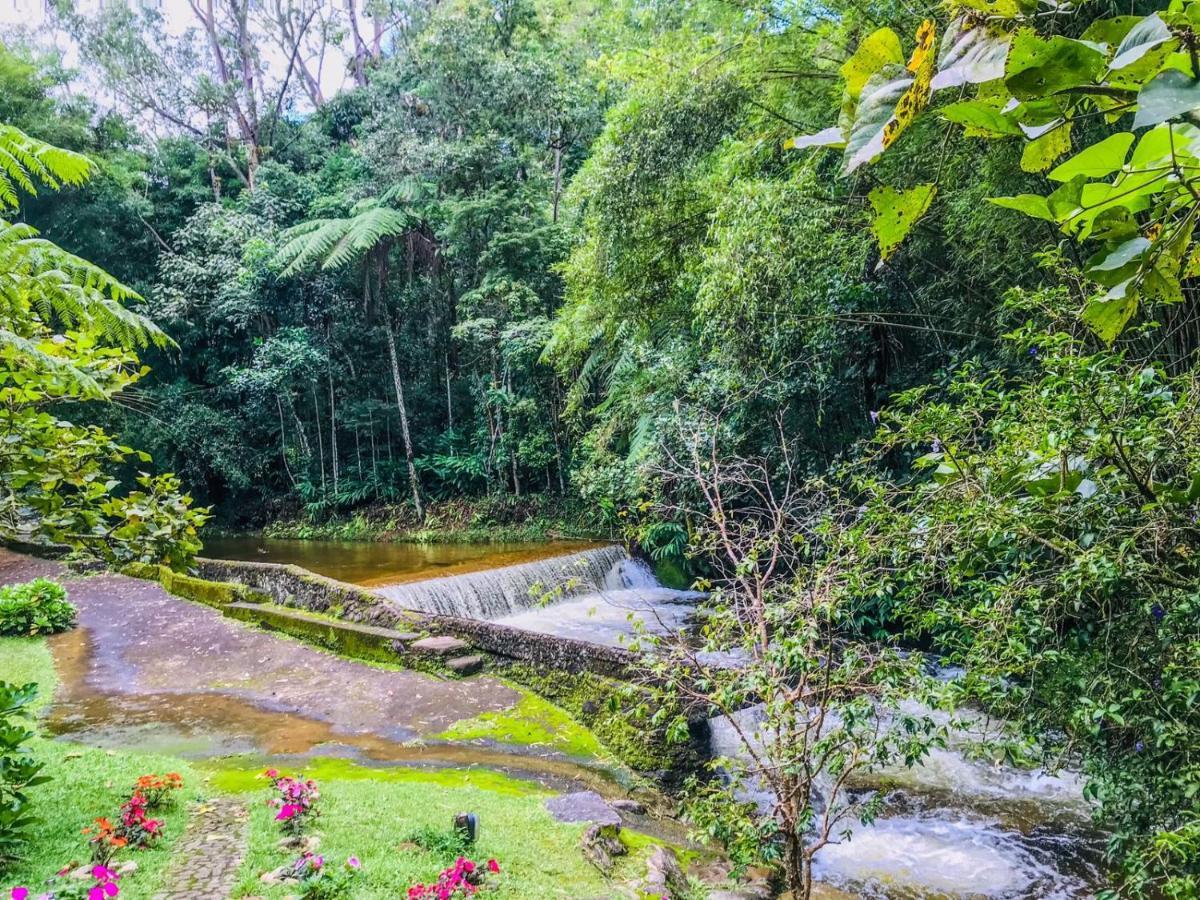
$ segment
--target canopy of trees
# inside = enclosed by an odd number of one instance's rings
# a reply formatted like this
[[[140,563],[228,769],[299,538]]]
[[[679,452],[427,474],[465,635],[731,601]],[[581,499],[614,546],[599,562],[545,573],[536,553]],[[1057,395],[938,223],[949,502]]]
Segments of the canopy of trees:
[[[1200,620],[1197,616],[1198,541],[1196,222],[1200,212],[1200,3],[1059,6],[1014,0],[963,0],[934,11],[894,2],[486,0],[381,3],[368,24],[324,4],[230,3],[195,3],[196,30],[168,40],[149,15],[116,8],[93,20],[62,13],[83,60],[120,101],[104,111],[79,93],[57,60],[14,45],[0,50],[0,216],[0,252],[17,292],[0,291],[0,398],[16,451],[39,462],[5,463],[0,515],[42,518],[51,533],[120,528],[124,507],[92,512],[18,497],[35,471],[47,499],[60,479],[115,491],[132,469],[98,482],[99,461],[126,462],[109,431],[146,450],[229,526],[250,526],[299,512],[317,518],[390,502],[419,520],[431,498],[538,495],[581,502],[653,557],[685,562],[694,575],[735,585],[769,547],[790,546],[787,566],[755,581],[758,597],[819,597],[777,607],[829,622],[840,638],[920,647],[969,665],[960,697],[1006,713],[1026,758],[1084,765],[1124,895],[1190,897],[1200,892]],[[753,491],[805,485],[802,517],[788,514],[721,561],[720,522],[767,515]],[[781,614],[759,614],[730,638],[765,660],[803,631]],[[328,40],[350,34],[350,88],[327,96],[319,71]],[[713,501],[711,459],[758,460],[755,478]],[[123,504],[181,504],[172,515],[194,521],[172,478],[148,478]],[[87,410],[97,425],[69,426],[47,410],[65,402],[120,396],[122,403]],[[286,65],[267,65],[251,32],[278,42]],[[763,664],[777,684],[796,683],[794,659]],[[43,454],[66,440],[71,460],[54,469]],[[69,188],[32,196],[35,181]]]

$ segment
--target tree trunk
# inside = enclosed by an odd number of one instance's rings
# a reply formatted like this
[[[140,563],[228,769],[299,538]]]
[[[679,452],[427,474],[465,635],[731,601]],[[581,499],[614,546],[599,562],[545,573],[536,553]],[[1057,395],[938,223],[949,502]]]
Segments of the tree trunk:
[[[322,492],[325,493],[326,489],[326,476],[323,434],[320,424],[320,413],[315,382],[312,386],[312,394],[314,409],[314,418],[318,440],[320,468],[321,476]]]
[[[286,430],[284,414],[282,404],[279,397],[276,393],[276,400],[280,426],[281,456],[286,474],[293,489],[296,483],[289,464],[287,456],[288,449],[286,439]]]
[[[448,430],[453,431],[454,425],[453,415],[452,394],[451,376],[449,352],[447,351],[445,358],[446,404],[447,402],[447,416]]]
[[[412,494],[419,522],[424,522],[425,515],[415,465],[408,417],[398,363],[394,331],[389,314],[385,312],[384,317],[387,341],[403,441]]]
[[[334,493],[337,494],[339,486],[339,464],[338,453],[335,396],[332,375],[331,371],[327,373],[329,393],[329,410],[331,437],[330,449],[331,457],[332,481]]]

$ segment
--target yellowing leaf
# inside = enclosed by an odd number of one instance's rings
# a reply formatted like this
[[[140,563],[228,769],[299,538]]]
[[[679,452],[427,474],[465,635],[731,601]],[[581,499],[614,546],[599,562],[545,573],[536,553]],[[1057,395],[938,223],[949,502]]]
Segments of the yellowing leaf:
[[[1026,144],[1022,152],[1021,167],[1024,171],[1033,173],[1045,171],[1060,157],[1071,150],[1071,122],[1051,130]]]
[[[900,39],[891,28],[880,28],[861,42],[852,55],[841,67],[841,72],[845,82],[845,90],[850,99],[857,101],[867,82],[887,65],[903,63],[903,56]]]
[[[907,66],[914,78],[913,82],[898,102],[893,117],[883,129],[883,150],[892,145],[898,137],[915,119],[918,114],[928,105],[934,69],[934,59],[933,50],[936,37],[936,29],[932,21],[926,19],[918,29],[916,36],[917,42]]]
[[[871,228],[878,242],[882,259],[887,260],[904,239],[918,220],[927,212],[936,192],[935,184],[922,184],[908,190],[898,191],[888,185],[871,190],[868,198],[875,212]]]

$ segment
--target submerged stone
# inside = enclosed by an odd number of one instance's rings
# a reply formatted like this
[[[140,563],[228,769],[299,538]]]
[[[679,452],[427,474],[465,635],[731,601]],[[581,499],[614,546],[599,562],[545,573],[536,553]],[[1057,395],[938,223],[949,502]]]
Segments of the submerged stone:
[[[598,794],[592,791],[584,791],[551,797],[545,801],[545,807],[557,821],[570,823],[589,822],[601,825],[620,826],[621,822],[620,815]]]

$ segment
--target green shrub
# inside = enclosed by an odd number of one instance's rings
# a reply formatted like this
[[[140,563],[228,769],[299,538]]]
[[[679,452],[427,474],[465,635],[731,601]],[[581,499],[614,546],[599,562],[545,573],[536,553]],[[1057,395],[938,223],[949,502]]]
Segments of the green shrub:
[[[67,599],[66,590],[56,582],[40,578],[30,582],[0,588],[0,635],[28,636],[54,633],[67,630],[75,624],[76,608]]]
[[[37,685],[32,683],[20,686],[0,681],[0,868],[18,857],[28,836],[29,828],[35,821],[29,811],[29,799],[25,790],[50,780],[41,774],[43,765],[26,755],[24,745],[34,734],[18,720],[27,716],[31,704],[37,693]]]

